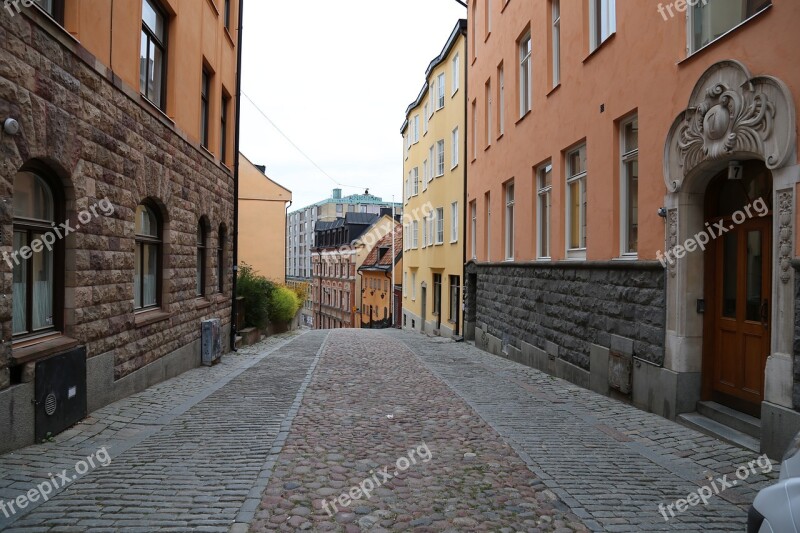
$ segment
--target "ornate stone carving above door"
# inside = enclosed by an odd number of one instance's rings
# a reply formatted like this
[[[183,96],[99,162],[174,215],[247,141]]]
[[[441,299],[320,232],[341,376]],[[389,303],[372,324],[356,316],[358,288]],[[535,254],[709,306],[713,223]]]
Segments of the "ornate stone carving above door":
[[[703,74],[693,90],[688,107],[675,119],[665,146],[664,177],[668,191],[677,192],[693,171],[736,157],[762,159],[770,170],[787,165],[796,144],[795,111],[790,92],[783,82],[770,76],[752,77],[744,65],[731,59],[714,64]]]

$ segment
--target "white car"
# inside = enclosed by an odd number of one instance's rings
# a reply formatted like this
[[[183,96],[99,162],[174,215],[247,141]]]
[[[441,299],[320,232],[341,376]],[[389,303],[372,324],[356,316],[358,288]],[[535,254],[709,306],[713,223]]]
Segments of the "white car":
[[[748,515],[748,533],[800,533],[800,433],[798,433],[784,456],[778,483],[764,489],[757,495]]]

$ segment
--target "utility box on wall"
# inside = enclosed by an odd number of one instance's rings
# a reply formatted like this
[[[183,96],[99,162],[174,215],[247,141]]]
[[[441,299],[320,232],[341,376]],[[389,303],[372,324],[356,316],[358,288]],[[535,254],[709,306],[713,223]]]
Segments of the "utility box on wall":
[[[211,366],[220,361],[222,354],[221,320],[217,318],[201,321],[201,340],[202,364],[206,366]]]
[[[35,422],[35,441],[40,442],[65,430],[87,416],[86,347],[79,347],[70,351],[37,362],[35,369]]]

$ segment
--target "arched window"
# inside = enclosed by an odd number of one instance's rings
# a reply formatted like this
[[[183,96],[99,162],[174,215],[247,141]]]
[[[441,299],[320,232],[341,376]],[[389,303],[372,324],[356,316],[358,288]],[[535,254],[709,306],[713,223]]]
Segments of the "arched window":
[[[224,255],[226,239],[226,229],[224,225],[220,225],[217,244],[217,270],[218,292],[224,293],[225,279],[225,255]]]
[[[135,310],[141,310],[160,306],[162,250],[162,231],[161,222],[156,210],[146,202],[137,207],[135,218],[135,240],[134,295]]]
[[[14,184],[13,249],[11,256],[3,257],[13,270],[13,336],[37,334],[51,330],[57,330],[62,326],[60,297],[63,293],[63,234],[55,223],[62,218],[60,198],[48,179],[38,173],[23,171],[16,174]]]
[[[202,217],[199,222],[196,235],[197,239],[196,244],[196,293],[199,298],[206,295],[206,268],[207,260],[206,256],[207,244],[207,232],[205,220]]]

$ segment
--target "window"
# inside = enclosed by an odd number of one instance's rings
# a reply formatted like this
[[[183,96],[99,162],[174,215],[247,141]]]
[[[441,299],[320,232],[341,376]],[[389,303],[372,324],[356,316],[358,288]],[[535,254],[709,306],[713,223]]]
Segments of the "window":
[[[166,102],[166,61],[167,39],[166,16],[160,8],[151,0],[144,0],[143,4],[140,58],[140,89],[142,94],[160,109],[164,110]]]
[[[200,135],[201,139],[201,143],[204,148],[208,148],[209,144],[209,115],[210,111],[209,106],[210,84],[210,75],[205,68],[202,70],[201,93],[201,130]]]
[[[64,22],[64,0],[34,0],[36,4],[58,23],[63,26]],[[23,2],[23,5],[30,5],[30,3]],[[6,4],[6,8],[8,9],[9,4]]]
[[[136,209],[135,230],[134,300],[134,308],[138,310],[156,307],[160,305],[161,265],[162,257],[161,223],[156,211],[150,204],[140,204]]]
[[[452,131],[451,138],[451,169],[455,168],[458,164],[459,160],[459,135],[458,126]]]
[[[423,107],[423,134],[426,134],[428,132],[429,124],[429,117],[428,113],[429,103],[426,102]]]
[[[505,248],[505,256],[506,260],[513,260],[514,256],[514,182],[510,182],[505,185]]]
[[[490,262],[491,254],[491,199],[490,192],[485,192],[485,233],[486,255],[486,260]]]
[[[487,36],[483,39],[488,39],[490,34],[492,33],[492,0],[484,0],[483,5],[486,15],[484,22],[486,23],[486,27],[484,28]]]
[[[531,37],[529,33],[519,42],[520,73],[519,76],[520,118],[530,111],[531,107],[531,79],[532,75],[531,64]]]
[[[416,300],[416,271],[412,271],[412,300]]]
[[[497,108],[498,126],[498,136],[502,136],[504,132],[505,96],[504,91],[504,68],[502,62],[498,68],[498,104]]]
[[[429,180],[433,180],[435,172],[434,166],[435,162],[434,153],[434,147],[432,144],[429,150],[429,158],[428,160],[430,165],[429,174]]]
[[[436,177],[440,177],[444,175],[445,148],[445,144],[444,139],[437,141],[437,148],[436,171]]]
[[[62,305],[59,301],[63,294],[63,239],[57,239],[53,229],[57,220],[64,220],[61,210],[62,200],[57,195],[59,191],[50,185],[50,180],[45,178],[43,174],[21,170],[14,178],[13,252],[5,259],[10,265],[13,257],[12,276],[12,323],[14,336],[39,333],[60,328]]]
[[[470,19],[472,22],[472,27],[469,33],[471,37],[471,45],[469,48],[471,49],[473,64],[477,56],[477,37],[476,39],[477,31],[476,25],[477,21],[477,1],[473,1],[471,4],[472,8],[472,13]]]
[[[460,84],[460,58],[458,52],[454,57],[452,61],[452,96],[458,91]]]
[[[336,212],[337,216],[342,216],[344,212],[344,208],[343,204],[336,204]]]
[[[231,14],[231,7],[230,0],[224,0],[223,18],[226,29],[230,30]]]
[[[228,110],[231,104],[231,98],[226,94],[222,94],[222,108],[220,109],[219,152],[219,159],[222,163],[226,163],[228,159]]]
[[[225,256],[226,234],[226,229],[224,225],[220,225],[218,233],[217,248],[217,278],[218,286],[217,288],[219,293],[224,293],[225,281]]]
[[[460,297],[460,277],[451,275],[449,279],[450,292],[449,297],[450,306],[449,307],[449,321],[455,323],[458,321]]]
[[[473,260],[477,259],[477,245],[476,247],[477,240],[476,236],[477,228],[477,209],[476,202],[472,201],[470,204],[470,239],[471,257]]]
[[[419,130],[420,120],[419,115],[415,115],[413,119],[413,139],[412,144],[415,144],[419,142]]]
[[[487,148],[491,145],[492,133],[492,113],[493,101],[491,91],[491,81],[490,79],[485,82],[485,139],[486,139],[485,143]]]
[[[560,51],[561,47],[560,38],[560,0],[551,0],[552,22],[551,32],[552,44],[552,86],[555,87],[560,83],[560,70],[561,66]]]
[[[414,167],[411,172],[412,172],[413,194],[415,196],[419,194],[419,171],[418,167]]]
[[[722,36],[742,23],[772,5],[772,0],[704,0],[700,2],[690,2],[690,52],[695,52]]]
[[[458,238],[458,202],[451,202],[451,237],[450,242],[453,243],[457,242]]]
[[[478,152],[478,141],[477,132],[478,122],[477,105],[474,99],[471,106],[473,128],[471,132],[472,138],[473,152],[472,154],[473,160],[477,158]]]
[[[586,179],[587,175],[586,158],[586,147],[585,145],[567,154],[567,233],[568,237],[567,250],[585,251],[586,245]]]
[[[537,230],[538,242],[538,246],[537,253],[539,258],[550,258],[550,230],[552,175],[552,164],[548,163],[538,168],[536,172],[537,188],[538,232]]]
[[[590,0],[590,50],[593,51],[597,48],[616,31],[616,0]]]
[[[432,87],[430,93],[431,94],[430,101],[428,105],[428,115],[429,119],[433,117],[434,111],[434,100],[433,102],[435,91],[435,80]]]
[[[423,191],[427,190],[428,184],[430,180],[428,171],[429,171],[428,163],[428,159],[424,160],[422,165],[423,169],[422,185]]]
[[[634,117],[621,125],[621,175],[622,181],[621,185],[622,197],[622,231],[621,238],[623,254],[636,254],[638,246],[638,118]]]
[[[403,278],[402,295],[405,299],[407,297],[407,293],[408,277],[407,272],[403,271]]]
[[[196,245],[196,295],[200,297],[206,295],[206,265],[207,233],[205,221],[202,218],[198,225],[196,236],[197,236]]]
[[[445,105],[445,80],[446,78],[445,73],[438,74],[436,87],[437,91],[437,110],[442,109]]]
[[[415,220],[412,223],[412,233],[411,237],[412,241],[411,248],[414,249],[418,249],[419,239],[418,241],[419,233],[419,221]]]
[[[444,241],[444,208],[441,207],[436,209],[436,244],[442,244]]]

